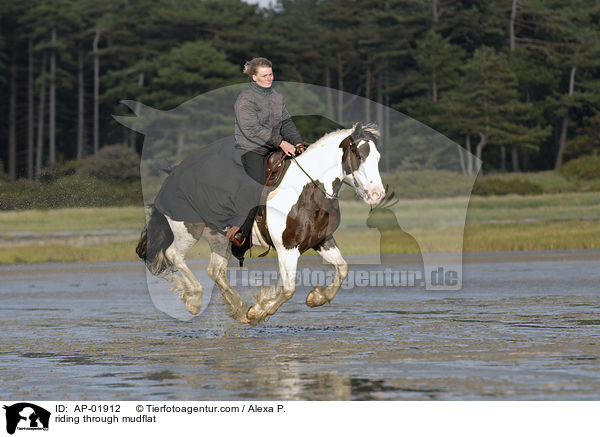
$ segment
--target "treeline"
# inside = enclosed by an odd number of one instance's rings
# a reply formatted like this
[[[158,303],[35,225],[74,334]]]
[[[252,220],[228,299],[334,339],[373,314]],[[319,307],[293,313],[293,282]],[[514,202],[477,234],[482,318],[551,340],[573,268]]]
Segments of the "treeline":
[[[317,84],[359,95],[399,110],[427,124],[485,160],[485,168],[514,171],[559,168],[567,159],[596,152],[600,147],[600,0],[455,0],[280,0],[273,9],[261,9],[238,0],[0,0],[0,123],[1,159],[9,179],[38,177],[44,168],[97,153],[104,145],[123,144],[140,149],[141,138],[113,120],[111,114],[128,114],[120,99],[133,99],[161,109],[170,109],[206,91],[247,80],[241,73],[242,63],[256,56],[266,56],[274,62],[276,79]]]

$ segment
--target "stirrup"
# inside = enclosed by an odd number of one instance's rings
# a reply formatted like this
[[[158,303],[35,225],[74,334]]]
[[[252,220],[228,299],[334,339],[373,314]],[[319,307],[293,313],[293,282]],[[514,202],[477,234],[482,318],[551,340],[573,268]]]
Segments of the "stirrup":
[[[239,247],[243,246],[246,240],[246,238],[241,232],[239,227],[235,226],[231,226],[226,235],[229,240],[230,241],[234,244]]]

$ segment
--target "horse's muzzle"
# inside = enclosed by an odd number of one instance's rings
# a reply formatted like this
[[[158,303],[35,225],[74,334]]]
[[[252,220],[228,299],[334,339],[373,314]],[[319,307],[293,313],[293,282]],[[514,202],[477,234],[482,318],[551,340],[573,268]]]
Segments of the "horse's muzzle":
[[[370,205],[376,205],[380,203],[383,199],[385,196],[385,190],[383,187],[373,189],[366,192],[365,199],[366,203]]]

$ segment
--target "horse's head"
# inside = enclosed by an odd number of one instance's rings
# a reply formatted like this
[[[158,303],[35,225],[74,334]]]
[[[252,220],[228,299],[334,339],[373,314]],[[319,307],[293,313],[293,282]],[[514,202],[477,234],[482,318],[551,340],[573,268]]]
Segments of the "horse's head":
[[[380,159],[380,154],[376,147],[376,143],[379,136],[377,125],[373,124],[362,125],[358,122],[354,126],[351,134],[343,140],[339,147],[343,149],[342,165],[344,172],[344,179],[353,185],[358,195],[367,203],[371,205],[376,205],[384,198],[385,192],[379,172],[378,164]]]

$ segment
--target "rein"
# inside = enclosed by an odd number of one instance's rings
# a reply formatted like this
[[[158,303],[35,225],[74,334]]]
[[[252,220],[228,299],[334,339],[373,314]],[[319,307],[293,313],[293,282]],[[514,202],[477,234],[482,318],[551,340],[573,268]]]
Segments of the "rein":
[[[303,167],[299,164],[294,156],[293,155],[291,159],[295,162],[305,175],[306,175],[316,188],[326,196],[326,198],[333,200],[335,199],[339,199],[339,195],[334,193],[330,195],[330,194],[327,193],[325,189],[320,186],[308,173]]]
[[[316,188],[325,195],[325,197],[331,200],[340,200],[339,194],[335,192],[331,194],[327,193],[325,189],[320,186],[310,175],[297,161],[295,156],[290,157],[302,171],[309,179]],[[356,185],[348,183],[345,179],[342,179],[342,183],[344,183],[352,188],[356,191]]]

